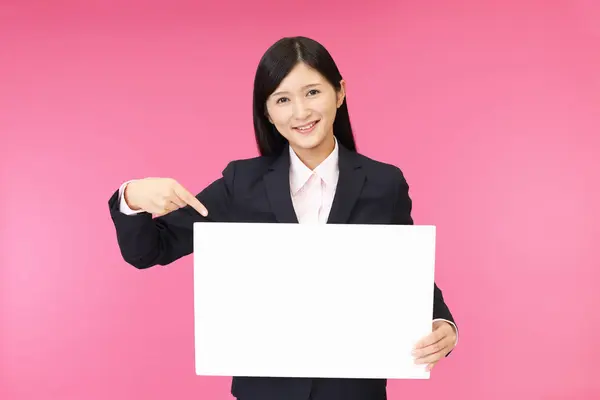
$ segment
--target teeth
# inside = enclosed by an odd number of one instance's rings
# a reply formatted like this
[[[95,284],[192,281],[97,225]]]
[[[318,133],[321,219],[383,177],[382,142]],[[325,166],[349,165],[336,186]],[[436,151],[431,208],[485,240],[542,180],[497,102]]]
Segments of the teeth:
[[[298,130],[306,130],[310,129],[314,126],[316,122],[314,122],[309,125],[302,127],[297,127]]]

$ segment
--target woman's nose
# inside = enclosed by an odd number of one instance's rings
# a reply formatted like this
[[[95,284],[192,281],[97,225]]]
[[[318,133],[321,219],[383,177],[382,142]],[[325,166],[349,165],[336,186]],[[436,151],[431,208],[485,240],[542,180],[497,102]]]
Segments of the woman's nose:
[[[306,119],[310,114],[311,113],[309,108],[302,102],[298,102],[294,105],[293,110],[294,108],[293,113],[294,118],[301,121]]]

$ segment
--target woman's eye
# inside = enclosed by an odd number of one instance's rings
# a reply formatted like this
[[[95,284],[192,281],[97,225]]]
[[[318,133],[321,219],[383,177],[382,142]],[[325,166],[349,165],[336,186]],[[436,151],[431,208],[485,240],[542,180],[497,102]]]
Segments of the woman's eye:
[[[277,101],[277,103],[282,103],[288,100],[287,99],[287,98],[279,98]]]
[[[315,95],[319,93],[320,92],[316,89],[312,89],[314,90],[310,90],[309,93],[311,95]]]

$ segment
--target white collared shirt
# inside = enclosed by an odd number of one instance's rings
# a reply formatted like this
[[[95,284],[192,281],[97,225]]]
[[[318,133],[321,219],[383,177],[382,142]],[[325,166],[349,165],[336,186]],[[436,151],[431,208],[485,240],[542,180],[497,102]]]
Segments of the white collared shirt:
[[[326,223],[330,213],[337,186],[339,175],[338,159],[339,149],[336,139],[334,149],[330,155],[320,164],[313,171],[302,162],[294,151],[289,146],[290,158],[290,192],[293,204],[297,217],[299,223]]]

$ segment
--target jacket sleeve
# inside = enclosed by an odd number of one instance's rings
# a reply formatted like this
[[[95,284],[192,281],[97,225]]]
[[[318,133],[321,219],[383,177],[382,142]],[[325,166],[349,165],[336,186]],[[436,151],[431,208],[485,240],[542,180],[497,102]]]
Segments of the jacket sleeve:
[[[396,190],[396,199],[393,220],[393,224],[399,224],[410,225],[414,224],[411,214],[412,208],[412,201],[409,195],[409,186],[402,172],[398,168],[397,173]],[[445,302],[441,289],[434,282],[434,293],[433,316],[433,320],[442,319],[451,322],[456,328],[456,324],[448,306]]]
[[[231,161],[223,171],[222,177],[214,181],[196,196],[201,203],[205,205],[208,210],[208,217],[203,217],[189,205],[161,217],[153,218],[151,214],[144,212],[132,215],[128,215],[120,211],[120,201],[119,190],[115,191],[108,201],[110,215],[115,228],[117,241],[122,257],[126,262],[139,269],[144,269],[157,265],[167,265],[193,252],[193,223],[198,222],[228,222],[231,217],[231,207],[233,199],[233,188],[235,176],[235,164]]]

